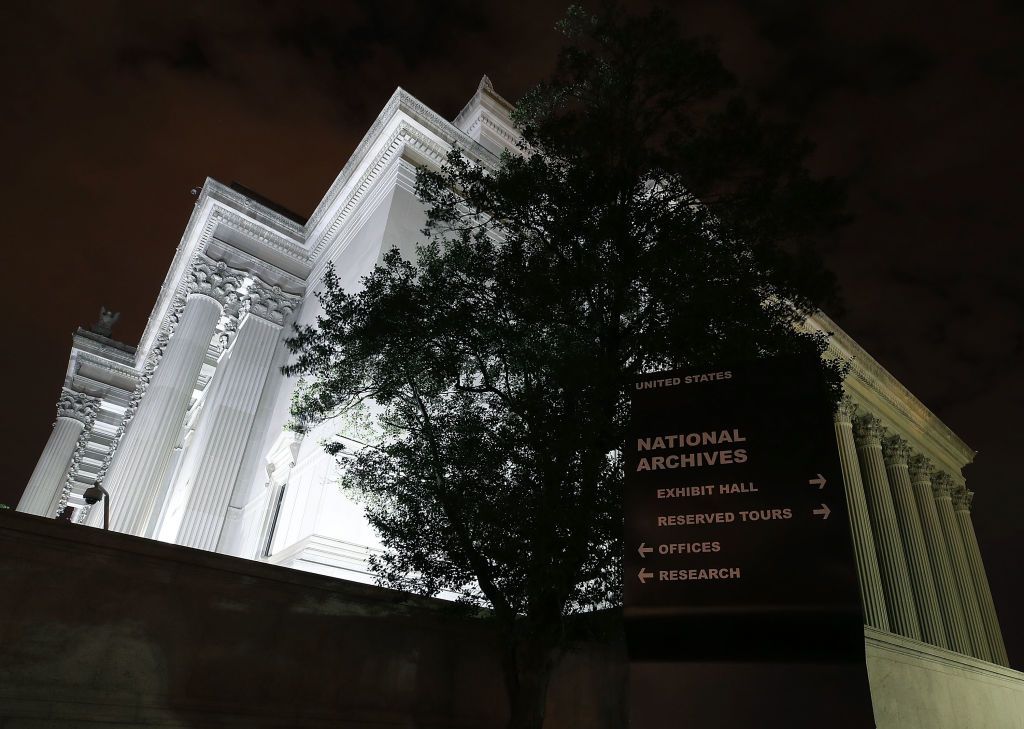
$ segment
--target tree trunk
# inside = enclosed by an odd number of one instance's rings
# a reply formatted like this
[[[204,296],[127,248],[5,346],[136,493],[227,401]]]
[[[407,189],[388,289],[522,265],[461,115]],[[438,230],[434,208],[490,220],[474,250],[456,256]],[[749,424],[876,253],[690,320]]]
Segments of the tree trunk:
[[[508,729],[542,729],[544,721],[548,688],[557,653],[557,642],[544,635],[544,630],[534,632],[521,626],[518,630],[505,636],[505,659],[503,665],[510,712]]]

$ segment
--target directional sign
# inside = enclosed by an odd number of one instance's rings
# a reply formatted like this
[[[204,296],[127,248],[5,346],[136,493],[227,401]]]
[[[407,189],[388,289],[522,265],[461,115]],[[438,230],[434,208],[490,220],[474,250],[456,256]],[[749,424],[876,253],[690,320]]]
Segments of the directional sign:
[[[776,360],[707,369],[652,373],[632,383],[632,423],[625,450],[625,612],[631,676],[630,727],[644,729],[677,726],[674,707],[685,706],[688,727],[855,727],[873,727],[865,664],[863,623],[842,478],[828,393],[814,361]]]
[[[723,656],[733,650],[737,655],[770,658],[772,649],[763,638],[744,644],[744,634],[770,624],[777,639],[790,638],[786,651],[863,650],[858,588],[830,404],[816,364],[784,360],[717,368],[710,371],[674,371],[645,375],[632,385],[632,430],[626,447],[625,541],[625,615],[634,623],[684,617],[696,632],[681,650]],[[658,651],[674,651],[671,641],[655,640]],[[842,633],[837,645],[824,643],[832,632]],[[778,634],[784,624],[793,636]]]

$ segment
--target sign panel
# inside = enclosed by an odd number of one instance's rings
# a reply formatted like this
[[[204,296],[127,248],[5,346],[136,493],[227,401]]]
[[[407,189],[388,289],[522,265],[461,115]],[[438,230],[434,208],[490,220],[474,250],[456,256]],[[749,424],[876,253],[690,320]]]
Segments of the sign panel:
[[[625,451],[625,612],[629,651],[634,668],[644,663],[647,679],[635,691],[652,691],[644,705],[656,705],[663,697],[651,688],[662,677],[676,675],[669,683],[697,688],[713,672],[719,687],[732,675],[721,662],[742,666],[743,676],[762,676],[743,683],[749,699],[755,686],[786,684],[784,665],[792,668],[794,706],[811,710],[807,691],[816,676],[826,676],[830,705],[848,712],[840,726],[871,726],[865,667],[862,614],[842,477],[829,398],[815,361],[780,359],[699,371],[673,371],[646,375],[632,384],[632,427]],[[726,715],[740,704],[716,710],[716,726],[733,726]],[[780,716],[780,726],[803,726],[791,716]],[[773,701],[780,707],[784,699],[775,691]],[[761,727],[775,725],[760,715]]]
[[[633,638],[647,631],[649,639],[630,640],[633,654],[648,657],[775,659],[781,656],[844,656],[864,660],[859,595],[834,426],[828,400],[815,362],[787,359],[755,362],[708,372],[666,372],[646,376],[634,383],[632,432],[626,450],[626,613]]]

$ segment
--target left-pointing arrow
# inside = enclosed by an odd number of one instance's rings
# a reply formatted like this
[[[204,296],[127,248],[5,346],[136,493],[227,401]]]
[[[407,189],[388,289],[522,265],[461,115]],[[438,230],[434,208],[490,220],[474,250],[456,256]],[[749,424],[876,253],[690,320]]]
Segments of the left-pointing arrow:
[[[654,577],[654,573],[646,570],[645,568],[641,568],[638,574],[638,577],[641,583],[641,584],[645,584],[646,580]]]
[[[647,554],[653,553],[653,548],[648,547],[642,542],[638,549],[638,552],[641,558],[645,558]]]

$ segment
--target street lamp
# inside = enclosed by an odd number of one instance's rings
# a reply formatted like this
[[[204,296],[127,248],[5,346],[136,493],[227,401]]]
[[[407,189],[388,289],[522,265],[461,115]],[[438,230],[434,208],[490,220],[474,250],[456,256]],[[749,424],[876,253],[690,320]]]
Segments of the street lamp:
[[[87,504],[93,505],[98,501],[102,499],[103,503],[103,526],[104,530],[109,530],[109,494],[102,486],[99,482],[85,490],[83,497]]]

